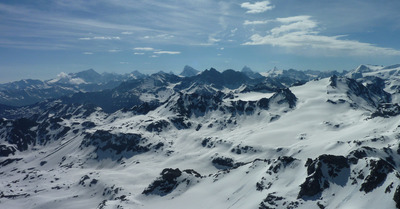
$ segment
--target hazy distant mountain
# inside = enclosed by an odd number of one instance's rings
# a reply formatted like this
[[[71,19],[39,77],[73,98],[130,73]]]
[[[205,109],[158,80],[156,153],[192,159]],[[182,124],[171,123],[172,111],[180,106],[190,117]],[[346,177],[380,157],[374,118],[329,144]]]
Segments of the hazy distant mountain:
[[[199,72],[199,71],[187,65],[185,65],[183,70],[180,74],[181,76],[188,77],[196,76]]]
[[[257,73],[251,70],[252,69],[246,66],[244,66],[241,71],[243,73],[250,78],[255,79],[263,77],[260,73]]]
[[[0,84],[0,104],[4,104],[14,106],[21,106],[33,104],[48,99],[58,98],[62,96],[68,95],[79,92],[91,92],[114,88],[122,82],[127,80],[144,76],[144,75],[138,72],[134,72],[131,74],[122,75],[113,73],[106,73],[100,74],[91,69],[76,73],[60,73],[56,78],[44,81],[28,79],[2,84]]]
[[[316,79],[326,78],[335,75],[341,76],[345,74],[347,72],[341,73],[340,73],[336,71],[316,71],[311,70],[303,71],[292,69],[286,70],[282,70],[275,68],[267,72],[262,73],[262,75],[267,77],[276,79],[277,80],[288,87],[295,85],[300,85],[305,83],[311,80]]]

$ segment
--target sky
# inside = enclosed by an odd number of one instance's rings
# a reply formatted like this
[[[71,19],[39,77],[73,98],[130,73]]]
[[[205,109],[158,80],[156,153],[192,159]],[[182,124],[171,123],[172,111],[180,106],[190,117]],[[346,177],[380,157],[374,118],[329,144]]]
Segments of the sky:
[[[91,69],[101,72],[129,73],[135,70],[149,74],[160,71],[180,73],[185,65],[189,65],[201,71],[213,67],[221,71],[228,69],[241,70],[245,65],[258,72],[264,72],[274,68],[282,69],[315,70],[351,70],[362,64],[390,65],[400,63],[400,0],[273,0],[259,1],[235,0],[229,1],[207,0],[71,0],[1,0],[0,5],[0,83],[30,78],[43,80],[53,78],[62,72],[70,73]]]

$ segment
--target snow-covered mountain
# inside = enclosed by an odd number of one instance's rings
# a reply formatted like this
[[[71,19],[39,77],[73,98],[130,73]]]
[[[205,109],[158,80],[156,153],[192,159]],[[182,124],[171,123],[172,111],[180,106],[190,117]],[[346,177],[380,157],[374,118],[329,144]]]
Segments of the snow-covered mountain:
[[[251,78],[244,73],[231,70],[220,72],[214,69],[204,71],[194,76],[184,77],[160,72],[152,75],[123,82],[118,87],[98,92],[81,93],[20,108],[2,106],[0,113],[0,208],[262,208],[400,208],[400,145],[399,141],[400,107],[396,99],[395,76],[385,76],[398,67],[373,67],[368,69],[356,69],[343,76],[333,74],[326,78],[317,77],[289,87],[280,82],[284,77],[267,77]],[[304,76],[290,71],[291,78]]]
[[[0,84],[0,104],[15,106],[22,106],[29,105],[49,99],[58,98],[62,96],[70,95],[79,92],[92,92],[115,88],[124,81],[140,78],[146,76],[136,71],[129,74],[122,75],[113,73],[104,73],[100,74],[92,69],[87,70],[76,73],[60,73],[56,78],[44,81],[29,79],[2,84]]]

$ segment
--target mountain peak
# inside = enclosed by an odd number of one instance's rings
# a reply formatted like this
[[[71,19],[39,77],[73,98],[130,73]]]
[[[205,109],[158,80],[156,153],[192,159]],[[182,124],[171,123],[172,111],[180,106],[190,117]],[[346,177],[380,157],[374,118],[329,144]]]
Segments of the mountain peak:
[[[258,73],[253,71],[250,67],[246,66],[244,66],[241,71],[244,74],[248,77],[252,79],[262,78],[263,77],[262,75]]]
[[[245,65],[242,69],[241,72],[244,73],[254,73],[251,69],[251,68]]]
[[[191,77],[196,75],[200,72],[199,71],[190,66],[186,65],[185,64],[183,71],[179,74],[182,76],[187,77]]]
[[[71,74],[71,77],[74,78],[80,78],[87,82],[91,83],[99,81],[102,77],[99,73],[92,69],[88,69],[80,72]]]

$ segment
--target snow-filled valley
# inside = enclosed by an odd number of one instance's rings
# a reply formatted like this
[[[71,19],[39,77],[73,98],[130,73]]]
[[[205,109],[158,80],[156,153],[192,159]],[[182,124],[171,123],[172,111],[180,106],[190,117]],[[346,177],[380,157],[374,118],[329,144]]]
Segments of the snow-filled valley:
[[[333,74],[326,76],[309,75],[300,71],[285,71],[277,77],[272,73],[252,78],[242,72],[228,70],[221,73],[213,69],[186,77],[159,73],[122,82],[118,87],[97,92],[78,93],[21,107],[4,107],[0,112],[0,208],[236,208],[400,208],[400,115],[398,83],[400,67],[396,65],[387,67],[363,65],[346,74]]]

